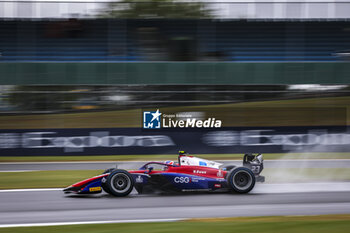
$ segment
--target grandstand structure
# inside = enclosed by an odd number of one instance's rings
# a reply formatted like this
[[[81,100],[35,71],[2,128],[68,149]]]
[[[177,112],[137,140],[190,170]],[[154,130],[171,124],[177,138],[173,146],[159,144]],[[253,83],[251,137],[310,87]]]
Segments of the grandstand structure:
[[[316,0],[276,0],[272,1],[260,0],[247,0],[199,1],[209,13],[194,17],[155,14],[164,10],[160,4],[153,15],[141,13],[126,17],[110,14],[113,10],[108,11],[112,0],[69,0],[65,1],[53,0],[0,0],[0,84],[5,85],[177,85],[215,84],[219,85],[262,84],[272,85],[307,84],[347,84],[350,71],[350,0]],[[181,2],[190,4],[197,1],[174,1],[165,1],[172,8]],[[142,3],[150,4],[151,0]],[[119,1],[113,1],[117,6]]]
[[[17,19],[11,20],[0,20],[0,62],[30,62],[39,61],[60,62],[64,61],[75,62],[86,61],[105,62],[160,61],[172,61],[176,60],[197,61],[265,62],[299,61],[304,62],[326,61],[331,62],[344,61],[344,55],[350,48],[350,21],[345,20],[317,21],[273,21],[269,22],[257,20],[136,20],[101,19],[97,20],[88,19],[60,20],[38,20],[32,21]],[[184,56],[180,57],[173,56],[174,40],[176,48],[181,50]],[[145,34],[152,38],[145,41]],[[153,30],[149,36],[150,32],[142,32],[142,30]],[[192,56],[185,56],[190,52]],[[190,45],[190,49],[186,48]]]

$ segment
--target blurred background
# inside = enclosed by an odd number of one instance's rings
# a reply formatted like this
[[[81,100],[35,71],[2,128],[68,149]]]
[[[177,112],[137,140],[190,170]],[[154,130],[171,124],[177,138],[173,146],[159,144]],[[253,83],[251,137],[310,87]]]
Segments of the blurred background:
[[[68,232],[171,232],[173,228],[178,232],[230,232],[234,229],[243,232],[349,232],[350,194],[350,0],[341,0],[0,0],[0,232],[9,232],[8,226],[21,226],[10,232]],[[177,195],[143,195],[137,198],[135,190],[128,198],[113,198],[105,193],[89,196],[63,196],[62,188],[84,179],[101,174],[107,168],[118,166],[123,169],[138,169],[145,161],[176,160],[179,149],[203,158],[241,166],[244,153],[264,153],[264,175],[267,183],[257,184],[252,192],[246,195],[219,194]],[[212,118],[222,121],[222,128],[154,129],[142,129],[143,111],[158,111],[164,114],[190,115],[201,120]],[[182,221],[171,223],[148,223],[158,221],[178,221],[184,218],[262,216],[275,216],[288,215],[283,217],[258,217],[243,219]],[[68,225],[88,223],[124,222],[129,224],[110,224],[44,227],[27,229],[22,226],[36,226]],[[305,215],[345,214],[341,215],[307,216]]]
[[[202,141],[181,140],[176,138],[176,132],[160,131],[172,139],[174,145],[154,148],[140,148],[131,153],[175,153],[178,147],[192,148],[195,153],[207,153],[219,150],[224,153],[231,153],[260,150],[260,147],[248,147],[243,138],[239,144],[235,138],[222,149],[219,144],[210,142],[248,130],[261,130],[265,127],[276,134],[296,134],[311,135],[310,131],[322,131],[321,135],[343,135],[340,143],[331,143],[325,139],[311,143],[310,135],[292,141],[299,147],[286,149],[284,140],[274,142],[279,149],[271,148],[267,139],[259,136],[259,146],[266,146],[265,153],[297,151],[324,151],[318,145],[333,145],[332,152],[348,152],[349,97],[350,53],[350,1],[218,1],[138,0],[102,1],[6,0],[0,2],[0,115],[0,147],[4,155],[75,155],[75,151],[63,152],[47,141],[41,142],[48,147],[37,148],[23,143],[23,135],[39,131],[56,129],[55,134],[62,137],[88,135],[100,128],[111,134],[148,135],[155,133],[142,130],[142,110],[160,109],[164,113],[178,113],[189,112],[196,118],[204,119],[211,117],[222,120],[224,128],[216,130],[208,140],[206,129],[198,137]],[[129,149],[120,152],[92,146],[88,143],[78,142],[95,150],[78,154],[109,154],[128,153]],[[314,147],[300,147],[300,142]]]

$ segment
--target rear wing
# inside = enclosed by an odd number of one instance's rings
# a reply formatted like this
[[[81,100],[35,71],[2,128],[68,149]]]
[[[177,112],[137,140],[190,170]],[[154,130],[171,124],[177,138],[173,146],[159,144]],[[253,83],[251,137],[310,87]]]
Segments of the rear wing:
[[[258,155],[250,154],[245,154],[243,158],[243,166],[248,168],[254,173],[256,177],[260,177],[259,176],[262,171],[264,167],[263,162],[263,158],[262,154],[256,154]]]

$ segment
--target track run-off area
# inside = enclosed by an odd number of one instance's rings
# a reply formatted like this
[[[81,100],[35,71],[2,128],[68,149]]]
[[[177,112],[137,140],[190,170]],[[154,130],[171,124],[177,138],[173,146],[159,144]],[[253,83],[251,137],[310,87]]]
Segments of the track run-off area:
[[[305,215],[340,214],[350,214],[350,182],[346,180],[333,182],[328,180],[323,182],[293,182],[257,184],[252,192],[244,195],[227,193],[199,193],[139,195],[134,191],[128,197],[120,198],[114,197],[104,193],[92,195],[65,195],[62,191],[62,187],[51,189],[24,189],[0,190],[0,227],[61,225],[99,223],[165,221],[174,221],[192,218],[230,217],[247,216]],[[0,163],[0,171],[10,171],[17,172],[35,170],[105,169],[116,164],[112,162],[69,162],[67,163]],[[350,168],[350,160],[318,160],[305,162],[301,160],[279,161],[265,160],[265,168],[321,168],[342,168],[346,170]],[[118,162],[118,167],[129,169],[139,166],[142,162]],[[241,161],[225,161],[225,163],[241,164]]]

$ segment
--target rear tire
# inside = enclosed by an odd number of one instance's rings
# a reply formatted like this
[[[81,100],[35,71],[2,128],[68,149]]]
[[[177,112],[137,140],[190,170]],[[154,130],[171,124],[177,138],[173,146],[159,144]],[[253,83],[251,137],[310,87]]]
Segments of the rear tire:
[[[237,193],[247,193],[251,191],[254,188],[255,184],[255,176],[253,172],[249,169],[244,167],[237,167],[231,171],[227,177],[228,187],[233,191]]]
[[[117,169],[110,173],[110,174],[107,179],[106,184],[106,192],[107,192],[115,196],[120,197],[127,196],[132,190],[134,186],[134,180],[130,173],[124,170]]]
[[[226,171],[229,171],[235,168],[236,167],[238,166],[235,165],[226,165],[221,168],[222,169]]]

